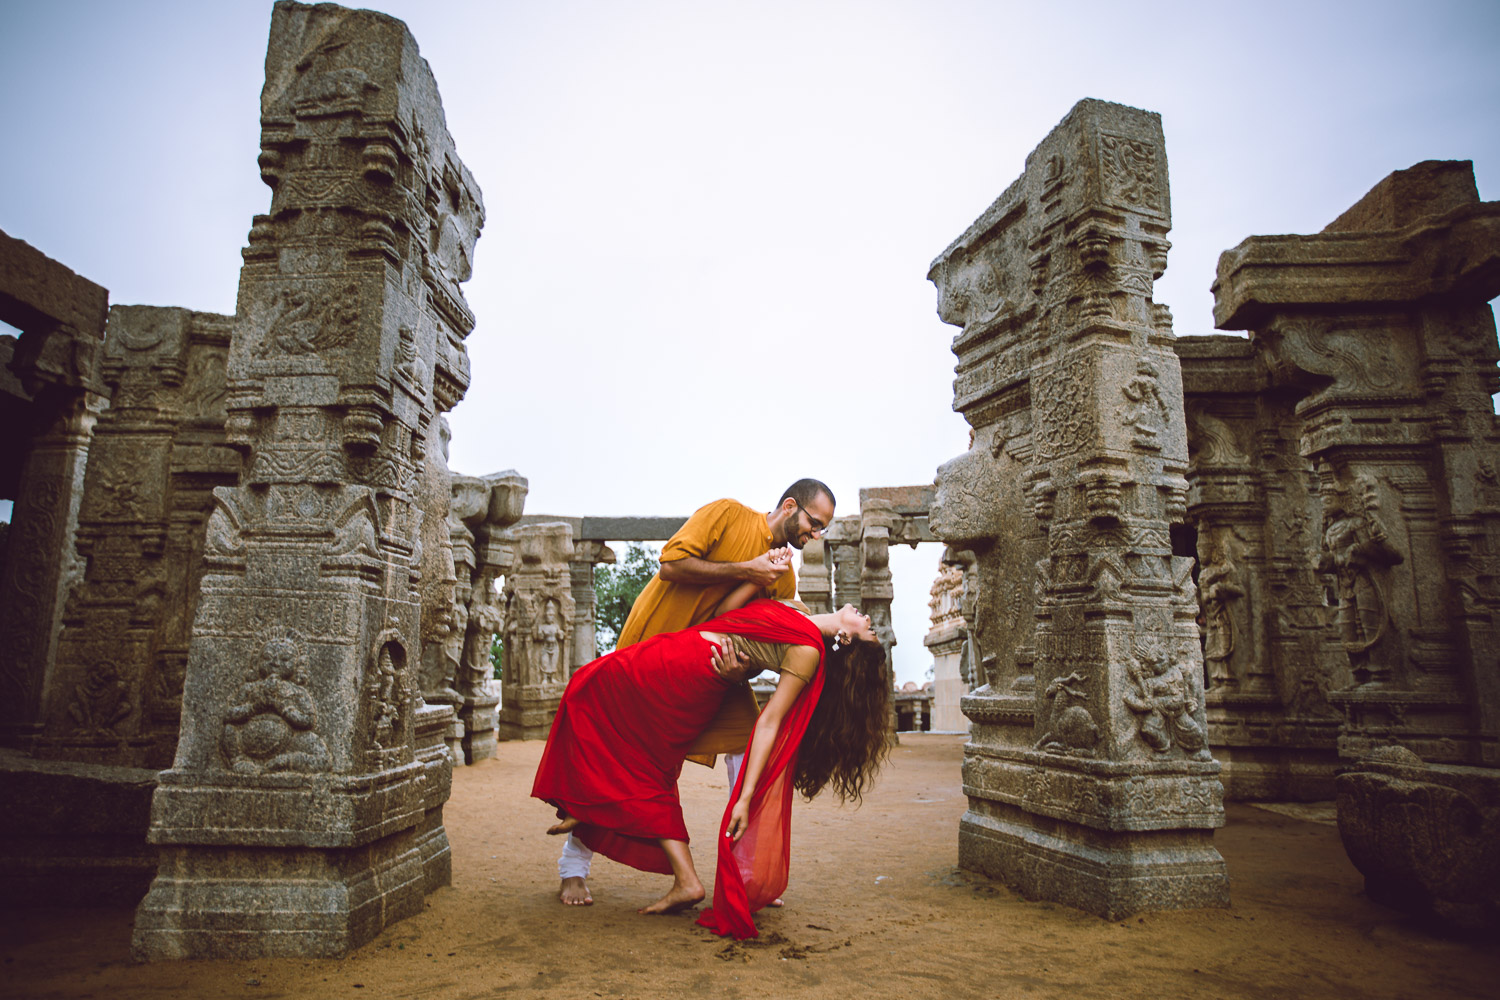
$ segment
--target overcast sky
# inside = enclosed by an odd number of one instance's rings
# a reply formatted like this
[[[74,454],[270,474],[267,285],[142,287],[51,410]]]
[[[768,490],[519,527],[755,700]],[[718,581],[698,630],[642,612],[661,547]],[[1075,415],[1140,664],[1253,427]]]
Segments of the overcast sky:
[[[1500,4],[1493,2],[1100,3],[904,2],[397,2],[377,6],[407,22],[435,73],[459,152],[483,188],[488,217],[466,293],[480,321],[469,341],[474,385],[453,414],[452,468],[475,475],[513,467],[531,480],[528,513],[679,515],[722,495],[768,510],[791,480],[811,474],[831,483],[842,514],[857,513],[859,487],[930,482],[937,465],[965,448],[967,427],[951,410],[952,329],[937,320],[926,267],[1021,172],[1026,155],[1081,97],[1096,97],[1161,112],[1171,173],[1174,247],[1155,298],[1171,306],[1179,335],[1212,333],[1210,286],[1218,254],[1251,234],[1315,233],[1388,173],[1425,159],[1473,159],[1481,198],[1500,199]],[[0,227],[109,289],[111,301],[233,312],[240,257],[252,216],[270,204],[257,172],[259,100],[271,3],[240,0],[141,3],[0,0],[0,92],[9,145],[0,165]],[[921,644],[937,549],[895,557],[898,679],[919,679],[930,661]]]

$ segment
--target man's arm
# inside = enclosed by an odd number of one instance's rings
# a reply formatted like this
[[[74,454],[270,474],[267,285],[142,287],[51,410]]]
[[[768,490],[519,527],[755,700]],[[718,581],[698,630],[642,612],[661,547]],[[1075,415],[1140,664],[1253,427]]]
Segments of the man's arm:
[[[719,562],[691,556],[660,562],[659,575],[663,581],[698,586],[708,586],[729,582],[747,582],[763,588],[772,586],[780,576],[791,569],[789,560],[776,560],[770,551],[751,560],[739,562]]]

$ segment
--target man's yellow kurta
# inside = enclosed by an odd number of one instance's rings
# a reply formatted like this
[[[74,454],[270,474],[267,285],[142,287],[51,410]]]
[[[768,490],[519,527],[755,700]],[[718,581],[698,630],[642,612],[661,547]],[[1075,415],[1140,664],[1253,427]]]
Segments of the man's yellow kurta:
[[[692,556],[714,562],[745,562],[770,550],[772,541],[765,514],[728,498],[700,507],[666,544],[659,559],[664,563]],[[734,581],[708,586],[666,582],[657,573],[636,599],[615,648],[624,648],[657,634],[681,630],[709,619],[714,608],[738,583]],[[744,752],[759,710],[748,684],[727,695],[718,715],[690,749],[694,756]],[[762,594],[770,598],[790,599],[796,595],[795,573],[789,570]]]

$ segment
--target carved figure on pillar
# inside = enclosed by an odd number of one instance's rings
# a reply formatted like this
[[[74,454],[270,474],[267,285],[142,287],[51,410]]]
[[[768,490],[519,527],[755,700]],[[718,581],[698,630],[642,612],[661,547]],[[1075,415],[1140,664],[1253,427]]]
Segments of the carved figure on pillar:
[[[1356,675],[1362,682],[1387,671],[1388,667],[1366,656],[1388,632],[1391,626],[1384,571],[1404,558],[1390,543],[1385,528],[1381,523],[1372,480],[1361,476],[1350,490],[1331,480],[1324,484],[1325,521],[1318,570],[1332,574],[1336,582],[1339,630],[1345,647],[1355,665]]]

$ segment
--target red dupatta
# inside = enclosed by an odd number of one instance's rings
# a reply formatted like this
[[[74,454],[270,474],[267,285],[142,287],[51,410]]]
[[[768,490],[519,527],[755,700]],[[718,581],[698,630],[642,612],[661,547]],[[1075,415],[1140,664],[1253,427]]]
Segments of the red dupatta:
[[[744,608],[704,623],[696,629],[742,635],[758,640],[816,646],[819,653],[818,669],[781,724],[750,803],[748,826],[737,842],[727,836],[731,810],[740,797],[746,769],[742,767],[721,822],[713,905],[700,914],[697,923],[720,935],[744,939],[758,936],[751,914],[777,898],[786,888],[789,870],[791,805],[798,749],[824,684],[823,636],[805,615],[783,604],[759,600]],[[753,733],[746,751],[747,758],[754,740]]]

